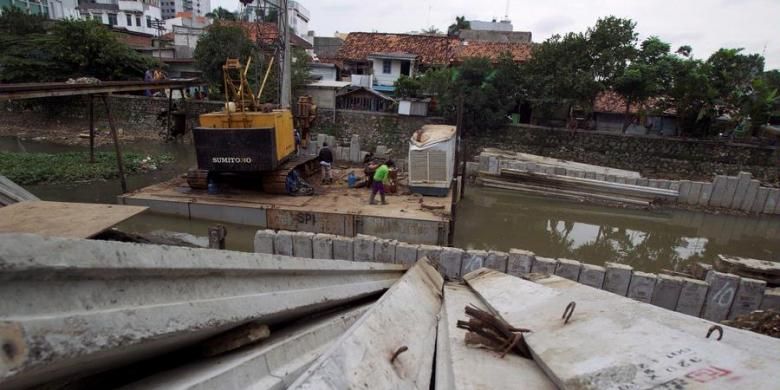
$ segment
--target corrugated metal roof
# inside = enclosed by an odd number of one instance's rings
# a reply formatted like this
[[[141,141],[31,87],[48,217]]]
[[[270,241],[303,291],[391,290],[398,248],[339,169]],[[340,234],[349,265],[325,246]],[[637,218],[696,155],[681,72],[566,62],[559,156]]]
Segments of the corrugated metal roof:
[[[343,81],[325,80],[319,80],[314,82],[307,84],[308,87],[334,88],[343,88],[348,86],[352,83]]]

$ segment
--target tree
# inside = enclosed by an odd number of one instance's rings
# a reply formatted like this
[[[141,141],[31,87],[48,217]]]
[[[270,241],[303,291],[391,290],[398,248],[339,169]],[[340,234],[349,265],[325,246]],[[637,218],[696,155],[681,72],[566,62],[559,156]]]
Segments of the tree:
[[[212,11],[206,14],[205,16],[212,19],[216,21],[222,20],[231,21],[236,21],[237,19],[236,14],[222,7],[218,7]]]
[[[431,27],[421,29],[421,33],[424,35],[441,35],[442,33],[438,28],[432,25]]]
[[[612,16],[605,18],[599,19],[594,27],[588,29],[586,33],[588,52],[592,66],[593,77],[607,89],[613,86],[616,78],[620,76],[628,65],[638,55],[636,47],[638,35],[635,31],[636,23],[629,19],[624,19]]]
[[[218,22],[208,28],[206,32],[199,40],[193,55],[196,65],[211,88],[224,92],[222,67],[228,58],[238,58],[244,64],[249,57],[253,57],[253,63],[258,67],[259,58],[255,52],[253,44],[241,27],[225,25]]]
[[[470,29],[470,21],[465,20],[465,16],[456,17],[456,21],[448,27],[447,36],[458,36],[460,31],[463,30]]]
[[[402,98],[419,98],[422,90],[422,83],[420,79],[415,77],[410,77],[405,75],[401,75],[394,83],[395,91],[395,96]]]

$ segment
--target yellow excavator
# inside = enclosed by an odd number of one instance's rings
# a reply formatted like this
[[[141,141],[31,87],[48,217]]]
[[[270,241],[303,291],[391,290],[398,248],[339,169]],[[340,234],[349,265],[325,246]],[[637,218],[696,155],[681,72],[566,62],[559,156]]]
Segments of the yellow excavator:
[[[193,129],[198,168],[189,170],[187,177],[188,185],[194,189],[210,189],[210,184],[227,181],[249,184],[262,184],[263,192],[275,194],[313,195],[313,188],[306,182],[307,178],[317,173],[320,167],[315,156],[298,156],[296,145],[295,123],[291,110],[271,104],[261,104],[259,100],[273,64],[270,62],[257,96],[252,90],[247,80],[247,74],[251,61],[251,56],[244,67],[238,59],[228,59],[223,66],[223,73],[226,102],[222,111],[199,115],[199,126]],[[316,109],[310,97],[299,98],[298,106],[297,127],[300,131],[301,147],[305,144],[310,126],[316,117]]]

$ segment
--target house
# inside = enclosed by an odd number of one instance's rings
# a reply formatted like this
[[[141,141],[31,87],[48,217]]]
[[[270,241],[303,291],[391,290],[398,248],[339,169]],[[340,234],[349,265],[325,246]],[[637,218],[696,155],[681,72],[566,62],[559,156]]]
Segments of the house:
[[[309,64],[310,70],[310,75],[314,80],[329,81],[336,81],[338,78],[338,70],[335,64],[317,62],[313,62]]]
[[[629,108],[632,122],[625,133],[640,135],[652,134],[667,135],[675,135],[679,132],[676,113],[673,109],[665,108],[661,100],[656,98],[637,104],[632,104]],[[622,132],[625,123],[626,101],[621,95],[613,91],[606,91],[597,95],[593,108],[593,117],[596,129],[605,131]]]
[[[277,43],[280,36],[277,25],[276,23],[268,22],[251,22],[243,21],[239,22],[231,21],[222,21],[222,25],[231,25],[240,27],[244,30],[251,41],[260,44],[261,46],[270,45],[274,45]],[[290,34],[290,46],[305,49],[312,49],[312,45],[307,41],[296,35]]]
[[[520,63],[530,60],[533,46],[529,43],[517,42],[506,42],[476,41],[462,40],[457,47],[452,49],[453,57],[451,63],[458,64],[469,58],[486,58],[490,60],[494,63],[498,61],[503,53],[509,53],[515,62]]]
[[[310,12],[298,1],[290,0],[287,5],[288,25],[295,36],[312,44],[313,44],[308,37],[308,24],[310,21]],[[246,20],[253,23],[259,20],[269,22],[273,20],[272,15],[277,15],[280,4],[279,0],[267,0],[244,5],[242,16],[242,20]]]
[[[211,12],[211,0],[161,0],[160,5],[163,19],[168,19],[178,17],[178,14],[186,12],[199,17],[204,17]]]
[[[370,88],[362,87],[350,87],[350,88],[338,94],[336,98],[336,108],[340,109],[379,112],[391,112],[395,107],[396,101],[392,98]]]
[[[458,36],[461,40],[473,41],[502,42],[531,43],[532,39],[532,33],[523,31],[500,31],[482,30],[467,29],[459,31]]]
[[[301,91],[303,95],[307,95],[312,97],[314,103],[319,108],[332,110],[336,109],[337,96],[341,93],[346,92],[350,84],[349,82],[330,80],[319,80],[307,84]]]
[[[153,35],[158,35],[158,26],[163,28],[161,12],[158,0],[79,0],[78,7],[79,12],[82,19],[88,19],[97,20],[104,24],[114,28],[121,28],[129,31]]]
[[[171,38],[173,46],[176,48],[176,58],[192,58],[194,51],[201,36],[205,34],[207,28],[211,23],[210,19],[202,16],[198,16],[190,12],[180,12],[173,18],[165,19],[165,26],[167,33],[164,35]]]

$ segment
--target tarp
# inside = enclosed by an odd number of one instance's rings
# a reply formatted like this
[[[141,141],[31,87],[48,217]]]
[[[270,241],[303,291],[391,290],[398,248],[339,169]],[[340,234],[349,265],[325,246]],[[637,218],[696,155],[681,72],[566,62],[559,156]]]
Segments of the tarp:
[[[411,146],[417,147],[415,149],[426,149],[436,144],[449,140],[456,135],[456,126],[446,125],[425,125],[421,128],[414,132],[410,140]]]

